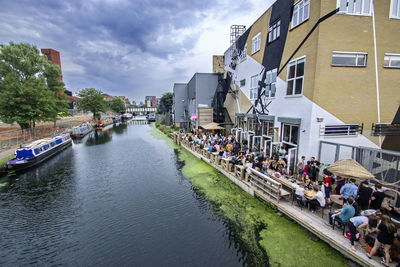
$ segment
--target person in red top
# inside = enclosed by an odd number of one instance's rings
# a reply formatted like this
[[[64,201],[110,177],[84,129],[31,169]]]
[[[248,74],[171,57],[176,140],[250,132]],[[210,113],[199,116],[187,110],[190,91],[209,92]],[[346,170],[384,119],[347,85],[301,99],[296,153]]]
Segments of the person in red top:
[[[310,161],[307,161],[307,164],[304,165],[303,174],[303,181],[304,183],[306,179],[304,178],[310,174],[308,173]]]
[[[330,198],[330,194],[332,189],[333,180],[331,176],[332,174],[326,169],[324,169],[323,174],[324,178],[323,181],[325,194],[325,198],[328,199]]]

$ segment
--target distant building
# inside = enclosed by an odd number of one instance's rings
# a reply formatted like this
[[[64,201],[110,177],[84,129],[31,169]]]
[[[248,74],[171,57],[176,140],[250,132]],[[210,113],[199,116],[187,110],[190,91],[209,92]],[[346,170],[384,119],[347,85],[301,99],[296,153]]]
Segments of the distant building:
[[[174,93],[173,100],[173,111],[175,126],[183,128],[190,128],[188,127],[196,128],[200,126],[196,120],[190,120],[193,115],[199,116],[199,109],[212,109],[214,114],[212,120],[219,123],[231,120],[223,118],[225,114],[223,107],[223,105],[218,106],[218,102],[222,102],[224,101],[215,101],[219,91],[226,86],[221,74],[213,73],[195,73],[187,84],[179,83],[174,84],[173,93]],[[220,117],[221,112],[222,119],[218,118]]]
[[[104,100],[108,102],[111,102],[114,97],[105,93],[102,94]]]
[[[157,103],[156,96],[146,96],[145,99],[145,103],[146,107],[156,107],[157,105]]]
[[[132,100],[131,104],[134,106],[138,105],[137,104],[136,101]]]
[[[49,48],[43,48],[45,49],[41,49],[41,53],[47,56],[48,60],[52,63],[58,65],[60,70],[61,75],[60,79],[62,80],[62,72],[61,61],[60,52],[56,50]]]

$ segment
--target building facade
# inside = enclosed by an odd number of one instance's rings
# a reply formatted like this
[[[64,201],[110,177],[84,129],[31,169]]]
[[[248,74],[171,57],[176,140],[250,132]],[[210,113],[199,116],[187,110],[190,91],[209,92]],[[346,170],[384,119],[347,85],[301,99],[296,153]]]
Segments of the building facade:
[[[62,72],[61,61],[60,52],[56,50],[48,48],[43,48],[45,49],[41,49],[41,53],[45,55],[52,64],[55,64],[59,66],[60,71],[61,75],[60,79],[62,80]]]
[[[187,84],[174,84],[174,98],[173,105],[175,126],[176,125],[183,128],[194,128],[198,127],[196,119],[190,119],[198,117],[198,108],[213,108],[213,100],[222,79],[222,74],[214,73],[195,73]]]
[[[399,92],[400,70],[400,34],[392,34],[400,32],[400,3],[396,0],[375,1],[375,7],[372,0],[299,0],[278,0],[250,26],[224,54],[224,66],[227,78],[230,82],[230,89],[225,101],[225,105],[231,117],[235,117],[235,125],[234,132],[238,138],[270,153],[282,145],[289,155],[289,166],[293,169],[298,156],[304,155],[308,157],[317,155],[321,141],[326,141],[357,146],[400,150],[400,96]]]

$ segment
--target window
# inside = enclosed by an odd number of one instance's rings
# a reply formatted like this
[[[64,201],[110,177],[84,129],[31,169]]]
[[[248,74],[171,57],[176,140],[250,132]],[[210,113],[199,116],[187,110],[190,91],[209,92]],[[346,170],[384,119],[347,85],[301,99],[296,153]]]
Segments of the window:
[[[273,134],[274,128],[274,122],[272,121],[262,121],[262,135],[267,136],[273,136],[274,132]]]
[[[299,127],[294,125],[286,124],[282,124],[282,141],[285,142],[298,145],[298,143]]]
[[[240,79],[240,87],[241,87],[245,86],[246,82],[246,79],[242,79],[241,81]]]
[[[384,67],[391,68],[400,68],[400,54],[390,54],[386,53],[384,57]]]
[[[257,75],[251,77],[250,92],[250,100],[253,100],[257,98],[258,92],[258,80],[259,76]]]
[[[342,13],[352,15],[371,15],[371,0],[338,0],[339,9],[339,13]]]
[[[362,133],[363,125],[355,124],[344,124],[342,125],[327,125],[324,127],[322,127],[321,135],[328,136],[356,136],[360,133]]]
[[[270,43],[277,39],[279,36],[280,38],[280,20],[279,20],[271,26],[270,27],[268,31],[268,43]]]
[[[377,123],[372,125],[372,134],[375,136],[400,136],[400,124],[382,123]]]
[[[390,18],[396,18],[400,19],[400,0],[391,0],[391,7]]]
[[[332,65],[335,66],[348,66],[365,67],[367,62],[367,53],[346,52],[333,52],[332,55]]]
[[[277,73],[277,69],[274,69],[270,71],[267,71],[265,81],[266,86],[265,93],[266,97],[275,97],[276,91],[276,85]]]
[[[298,59],[294,60],[289,63],[288,71],[288,75],[287,82],[288,80],[287,91],[286,95],[298,95],[302,94],[303,90],[304,71],[305,69],[305,58],[300,58],[302,59]]]
[[[292,17],[291,26],[293,28],[299,25],[308,19],[309,17],[310,0],[302,0],[295,4],[295,5],[293,8],[293,13]]]
[[[261,44],[261,32],[259,33],[254,37],[253,36],[252,43],[252,54],[253,54],[260,50]]]

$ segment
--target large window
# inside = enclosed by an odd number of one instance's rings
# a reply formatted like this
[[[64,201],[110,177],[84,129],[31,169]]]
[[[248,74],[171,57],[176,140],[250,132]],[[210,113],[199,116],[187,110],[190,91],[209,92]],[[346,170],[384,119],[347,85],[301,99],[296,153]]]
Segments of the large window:
[[[297,2],[293,8],[293,13],[292,17],[291,26],[293,28],[307,20],[309,17],[310,0],[302,0],[298,2]]]
[[[277,69],[273,69],[275,70],[267,71],[265,81],[266,87],[265,92],[265,96],[268,97],[275,97],[276,91],[276,85],[277,73]]]
[[[282,141],[288,143],[297,145],[298,143],[299,127],[295,125],[286,124],[282,124]]]
[[[371,0],[338,0],[339,10],[340,14],[341,13],[352,15],[371,15]]]
[[[261,32],[259,33],[254,37],[253,36],[252,43],[252,54],[253,54],[260,50],[261,44]]]
[[[391,68],[400,68],[400,54],[392,54],[386,53],[384,59],[384,67]]]
[[[287,83],[288,81],[287,90],[287,94],[288,96],[293,95],[301,95],[303,91],[304,74],[305,68],[305,58],[300,58],[302,59],[297,59],[290,62],[289,65],[288,70],[288,74]]]
[[[273,133],[274,129],[274,122],[272,121],[262,121],[262,135],[267,136],[273,136],[274,132]]]
[[[400,19],[400,0],[391,0],[391,4],[390,17],[392,18],[396,18]]]
[[[255,75],[251,77],[250,88],[250,100],[253,100],[257,98],[258,94],[258,83],[259,75]]]
[[[361,67],[365,67],[367,62],[367,53],[353,52],[333,52],[332,55],[332,65],[335,66],[350,66]]]
[[[268,31],[268,43],[270,43],[277,39],[279,36],[280,38],[280,20],[278,20],[278,21],[271,25]]]

